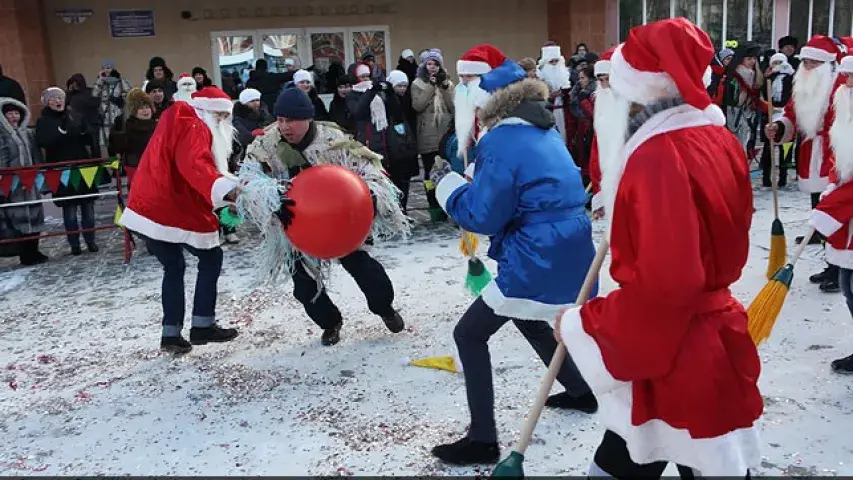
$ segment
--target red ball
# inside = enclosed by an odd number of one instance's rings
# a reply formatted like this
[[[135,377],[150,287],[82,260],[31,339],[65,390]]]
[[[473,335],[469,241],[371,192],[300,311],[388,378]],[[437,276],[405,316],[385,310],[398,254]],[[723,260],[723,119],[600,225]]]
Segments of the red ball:
[[[369,188],[362,178],[347,168],[331,165],[320,165],[306,169],[293,178],[291,188],[286,195],[296,203],[290,209],[294,214],[291,225],[287,228],[286,233],[292,244],[300,251],[315,258],[324,259],[336,259],[348,255],[360,247],[369,235],[374,216],[374,208]]]

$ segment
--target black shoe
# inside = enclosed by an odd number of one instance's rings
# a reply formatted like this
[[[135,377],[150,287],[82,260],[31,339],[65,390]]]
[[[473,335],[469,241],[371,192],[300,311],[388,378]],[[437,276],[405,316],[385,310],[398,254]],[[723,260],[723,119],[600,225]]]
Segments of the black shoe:
[[[99,248],[97,244],[95,243],[88,243],[87,246],[87,250],[91,253],[97,253],[99,250]]]
[[[335,345],[340,342],[340,332],[343,324],[338,324],[337,326],[329,329],[324,329],[321,338],[321,344],[324,346],[331,346]]]
[[[831,364],[831,367],[834,372],[841,374],[853,374],[853,355],[852,355],[845,358],[833,361]]]
[[[840,286],[837,278],[827,278],[824,282],[820,284],[820,290],[825,293],[837,293],[841,291]]]
[[[454,443],[437,446],[432,449],[432,455],[447,463],[461,466],[479,464],[494,464],[499,460],[500,454],[498,443],[489,443],[475,442],[470,440],[466,437]]]
[[[190,333],[190,342],[194,345],[204,345],[208,343],[222,343],[230,341],[238,336],[238,332],[236,329],[222,328],[216,325],[209,327],[192,327]]]
[[[50,258],[39,251],[36,251],[34,258],[36,262],[36,264],[41,264],[46,263],[49,259]]]
[[[589,414],[593,414],[597,412],[598,408],[598,403],[596,398],[592,392],[588,393],[580,397],[571,396],[567,391],[562,393],[550,396],[546,402],[546,407],[570,410],[575,410]]]
[[[397,311],[393,315],[382,318],[387,328],[393,333],[398,333],[404,330],[405,324],[401,316]]]
[[[180,335],[176,337],[162,337],[160,347],[163,350],[175,354],[184,354],[190,352],[192,349],[192,345]]]
[[[81,255],[82,253],[81,247],[78,245],[72,245],[71,248],[71,254],[75,256]]]
[[[809,277],[809,282],[816,284],[821,284],[830,277],[833,272],[833,267],[828,266],[821,272],[813,275]]]
[[[822,239],[820,235],[816,233],[811,236],[808,245],[821,245],[822,243]],[[795,242],[797,245],[802,244],[803,240],[804,240],[804,236],[799,236],[795,238]]]

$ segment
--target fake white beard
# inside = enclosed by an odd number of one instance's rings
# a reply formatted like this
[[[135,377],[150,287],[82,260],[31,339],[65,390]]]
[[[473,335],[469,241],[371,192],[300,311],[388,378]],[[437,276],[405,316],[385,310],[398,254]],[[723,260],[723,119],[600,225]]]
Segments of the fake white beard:
[[[185,84],[178,84],[176,92],[173,95],[173,99],[176,101],[182,101],[189,102],[192,98],[192,94],[196,92],[196,85],[194,81],[192,84],[187,83]]]
[[[835,78],[830,62],[822,65],[812,70],[807,70],[802,63],[796,72],[793,82],[793,90],[794,108],[799,129],[808,139],[814,139],[823,124],[824,116],[827,110]]]
[[[631,102],[610,88],[602,88],[598,86],[595,95],[594,126],[599,156],[599,163],[602,174],[601,193],[604,197],[605,218],[607,219],[607,234],[609,238],[614,211],[615,199],[626,161],[623,151],[627,138]]]
[[[485,105],[490,97],[488,93],[479,87],[480,79],[476,78],[465,84],[460,83],[456,88],[454,95],[454,123],[456,132],[459,151],[460,156],[472,140],[475,144],[474,131],[474,127],[477,120],[477,110]]]
[[[836,172],[841,182],[846,182],[853,178],[853,135],[850,134],[853,130],[853,90],[842,84],[835,93],[834,105],[835,111],[835,119],[830,130],[830,141],[834,152]]]
[[[226,120],[218,120],[211,112],[197,109],[198,115],[208,127],[212,135],[211,152],[218,172],[227,178],[231,179],[236,181],[236,177],[230,173],[228,166],[228,161],[231,155],[233,148],[233,141],[235,134],[235,130],[230,119]]]
[[[556,65],[546,64],[539,68],[539,77],[548,84],[551,91],[554,91],[563,88],[568,88],[571,84],[570,79],[570,75],[565,63],[565,60],[562,56]]]

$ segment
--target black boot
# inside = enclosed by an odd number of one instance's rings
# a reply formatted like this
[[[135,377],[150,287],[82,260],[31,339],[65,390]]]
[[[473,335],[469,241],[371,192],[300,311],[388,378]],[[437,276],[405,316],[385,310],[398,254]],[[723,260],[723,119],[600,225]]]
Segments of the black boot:
[[[192,345],[180,335],[176,337],[162,337],[161,340],[160,348],[165,351],[176,354],[184,354],[190,352],[192,349]]]
[[[72,245],[71,248],[71,254],[75,256],[78,256],[82,254],[82,251],[80,245]]]
[[[837,276],[833,276],[824,280],[824,282],[820,284],[820,290],[825,293],[837,293],[841,291]]]
[[[444,462],[455,465],[493,464],[498,462],[500,455],[500,450],[497,443],[487,443],[470,441],[467,437],[451,444],[437,446],[432,449],[432,454]]]
[[[831,367],[834,372],[841,374],[853,374],[853,355],[852,355],[845,358],[833,361],[831,364]]]
[[[393,333],[399,333],[405,328],[405,324],[401,316],[398,312],[394,312],[394,314],[390,316],[382,317],[383,321],[388,329]]]
[[[337,326],[328,329],[324,329],[321,338],[321,344],[324,346],[332,346],[337,344],[340,340],[340,332],[343,324],[338,324]]]
[[[832,266],[828,266],[821,272],[813,275],[809,277],[809,282],[816,284],[822,284],[830,275],[832,271]]]
[[[192,327],[190,333],[190,342],[194,345],[204,345],[208,343],[222,343],[230,341],[238,336],[238,332],[236,329],[222,328],[214,324],[212,327]]]
[[[593,414],[597,412],[598,408],[598,402],[592,391],[580,397],[573,397],[568,392],[564,392],[549,397],[545,405],[547,407],[570,410],[575,410],[589,414]]]
[[[99,251],[99,247],[98,246],[95,242],[90,242],[92,243],[87,243],[87,250],[91,253],[96,253]]]

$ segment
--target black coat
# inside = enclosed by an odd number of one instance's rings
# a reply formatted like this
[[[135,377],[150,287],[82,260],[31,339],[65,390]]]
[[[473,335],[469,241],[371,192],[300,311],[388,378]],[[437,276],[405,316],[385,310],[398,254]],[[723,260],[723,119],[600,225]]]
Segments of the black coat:
[[[244,151],[254,139],[252,132],[257,129],[261,129],[275,122],[275,118],[269,113],[269,109],[262,103],[259,111],[255,111],[239,102],[234,105],[234,116],[233,125],[237,131],[237,139]]]
[[[383,156],[383,165],[391,172],[397,173],[398,169],[414,176],[419,172],[418,161],[416,152],[411,158],[394,158],[388,153],[386,132],[377,132],[372,123],[370,109],[370,104],[378,94],[383,101],[389,129],[398,124],[404,124],[406,129],[413,132],[412,127],[408,122],[399,98],[389,83],[385,82],[375,83],[373,88],[365,92],[350,91],[346,99],[348,107],[356,122],[356,139],[367,146],[373,151]],[[386,89],[380,90],[380,85],[384,85]]]
[[[355,135],[356,131],[356,121],[349,109],[346,99],[335,94],[330,106],[329,114],[331,121],[333,121],[351,135]]]
[[[94,158],[91,152],[93,148],[93,138],[88,131],[88,127],[83,119],[68,111],[58,112],[46,106],[36,124],[36,142],[39,148],[44,149],[44,163],[51,163]],[[52,195],[55,199],[69,196],[95,193],[99,190],[95,184],[91,187],[87,187],[82,177],[76,190],[69,181],[67,186],[60,184],[58,190]],[[60,207],[67,204],[79,204],[89,202],[93,202],[95,198],[76,200],[61,202],[54,202]]]
[[[153,118],[149,120],[144,120],[134,117],[129,117],[123,126],[118,125],[112,131],[109,140],[109,153],[111,156],[116,155],[120,155],[123,164],[132,167],[138,167],[142,156],[149,141],[153,134],[156,127],[157,123]]]
[[[87,86],[85,79],[82,74],[75,74],[70,78],[68,83],[69,89],[67,93],[66,102],[70,111],[76,116],[82,118],[91,133],[96,134],[98,127],[101,123],[100,106],[101,99],[93,96],[93,89]],[[74,88],[70,88],[73,84]]]
[[[266,71],[254,70],[250,74],[250,79],[246,84],[246,88],[252,88],[258,90],[261,94],[261,102],[266,105],[271,114],[279,94],[285,83],[292,80],[293,74],[288,72],[286,73],[271,73]]]
[[[0,98],[12,98],[26,105],[27,103],[25,94],[20,84],[14,79],[4,76],[0,71]]]

